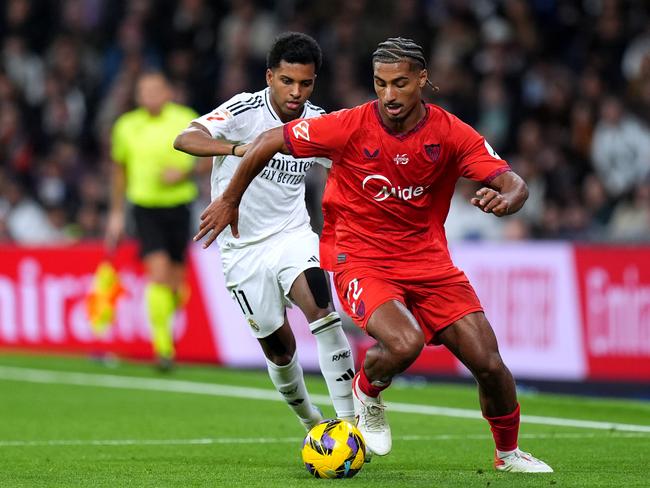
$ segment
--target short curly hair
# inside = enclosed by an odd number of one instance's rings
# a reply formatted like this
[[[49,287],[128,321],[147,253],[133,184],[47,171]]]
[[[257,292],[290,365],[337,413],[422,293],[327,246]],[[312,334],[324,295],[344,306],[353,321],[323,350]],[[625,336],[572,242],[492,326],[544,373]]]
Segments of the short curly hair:
[[[273,69],[278,67],[283,60],[289,63],[309,64],[314,63],[316,73],[320,68],[322,64],[322,53],[319,45],[312,37],[304,33],[292,32],[285,32],[276,37],[272,46],[267,55],[267,68]]]

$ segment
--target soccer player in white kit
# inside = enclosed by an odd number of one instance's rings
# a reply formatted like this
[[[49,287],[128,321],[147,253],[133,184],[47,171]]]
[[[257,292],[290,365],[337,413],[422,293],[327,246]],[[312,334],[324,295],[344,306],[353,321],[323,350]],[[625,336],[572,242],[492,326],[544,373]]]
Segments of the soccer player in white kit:
[[[311,229],[305,203],[305,174],[316,163],[329,166],[330,160],[318,158],[297,159],[279,152],[254,180],[241,200],[237,235],[227,229],[217,238],[227,287],[246,318],[265,355],[270,379],[308,430],[322,419],[320,412],[311,403],[297,356],[295,339],[286,316],[286,307],[295,304],[304,312],[317,343],[319,363],[338,417],[354,422],[354,411],[351,393],[351,381],[354,375],[354,365],[350,346],[341,326],[341,319],[333,308],[328,275],[319,266],[318,236]],[[256,93],[240,93],[210,112],[193,121],[175,140],[174,148],[196,156],[214,156],[211,184],[211,196],[213,200],[226,188],[239,164],[249,142],[261,133],[295,119],[316,117],[326,112],[308,101],[322,57],[320,48],[314,39],[304,34],[289,32],[277,37],[267,56],[266,88]]]

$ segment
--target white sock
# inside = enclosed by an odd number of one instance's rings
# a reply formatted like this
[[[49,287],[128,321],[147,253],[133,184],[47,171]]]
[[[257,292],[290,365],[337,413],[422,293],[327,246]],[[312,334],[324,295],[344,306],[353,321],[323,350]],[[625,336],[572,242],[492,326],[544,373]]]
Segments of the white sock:
[[[302,367],[298,361],[296,351],[290,363],[284,366],[277,365],[266,358],[268,372],[272,382],[290,407],[302,421],[306,421],[312,418],[314,414],[314,410],[305,385]]]
[[[351,383],[354,376],[354,363],[349,342],[341,326],[341,321],[337,312],[332,312],[323,318],[309,324],[310,329],[316,340],[318,352],[320,368],[327,385],[334,408],[338,417],[349,421],[354,420],[354,410],[352,398]]]

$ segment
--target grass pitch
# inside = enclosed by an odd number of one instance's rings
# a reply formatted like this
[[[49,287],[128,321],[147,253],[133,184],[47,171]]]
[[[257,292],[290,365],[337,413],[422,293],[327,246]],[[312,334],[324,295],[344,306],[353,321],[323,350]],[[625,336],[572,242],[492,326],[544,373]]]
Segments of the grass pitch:
[[[650,462],[650,403],[519,393],[523,415],[536,417],[522,423],[520,445],[553,466],[555,473],[536,475],[496,473],[491,466],[493,445],[487,423],[478,417],[477,396],[473,387],[397,382],[385,393],[385,400],[396,407],[387,411],[394,437],[392,454],[383,458],[374,458],[355,478],[346,480],[316,480],[301,465],[300,449],[304,431],[286,405],[274,394],[265,372],[230,370],[186,365],[163,377],[146,364],[122,363],[112,368],[86,359],[3,354],[0,358],[0,487],[110,487],[133,486],[160,487],[313,487],[336,484],[374,487],[570,487],[647,487]],[[308,388],[318,399],[327,392],[321,377],[308,377]],[[450,415],[469,415],[465,418],[443,415],[445,411],[431,411],[430,406],[449,407]],[[332,409],[319,400],[327,415],[333,415]],[[580,425],[572,420],[593,421]],[[614,423],[609,429],[601,422]],[[407,413],[410,408],[422,413]]]

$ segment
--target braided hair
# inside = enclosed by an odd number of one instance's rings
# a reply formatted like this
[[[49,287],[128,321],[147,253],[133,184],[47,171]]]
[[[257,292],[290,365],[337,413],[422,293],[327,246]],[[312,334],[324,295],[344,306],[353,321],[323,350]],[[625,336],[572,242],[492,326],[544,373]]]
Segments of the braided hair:
[[[427,64],[423,48],[412,40],[407,38],[398,37],[396,38],[389,38],[385,41],[380,43],[377,47],[372,56],[372,62],[389,63],[394,63],[407,60],[412,63],[415,62],[420,69],[427,70]],[[427,76],[427,84],[435,91],[438,89],[430,81]]]

